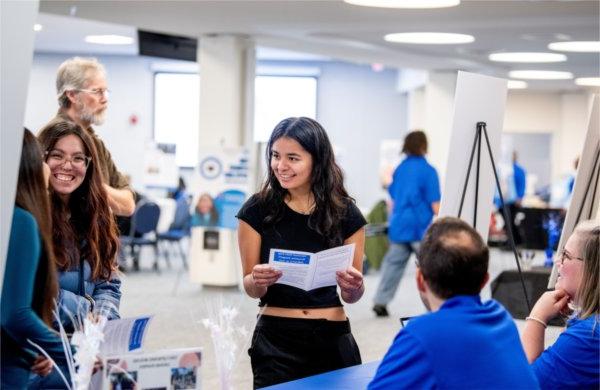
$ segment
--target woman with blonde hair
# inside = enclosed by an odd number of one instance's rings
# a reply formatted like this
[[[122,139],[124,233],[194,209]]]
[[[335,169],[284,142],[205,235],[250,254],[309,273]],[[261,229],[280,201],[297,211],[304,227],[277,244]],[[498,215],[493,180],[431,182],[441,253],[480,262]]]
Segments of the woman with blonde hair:
[[[597,220],[584,222],[577,227],[569,239],[557,259],[559,274],[555,289],[542,295],[526,319],[526,324],[521,338],[527,357],[542,388],[559,388],[598,389],[600,385],[600,339],[599,334],[600,298],[599,275],[600,249],[600,226]],[[567,327],[554,344],[544,351],[544,334],[549,320],[569,310],[569,305],[575,309],[568,322]]]

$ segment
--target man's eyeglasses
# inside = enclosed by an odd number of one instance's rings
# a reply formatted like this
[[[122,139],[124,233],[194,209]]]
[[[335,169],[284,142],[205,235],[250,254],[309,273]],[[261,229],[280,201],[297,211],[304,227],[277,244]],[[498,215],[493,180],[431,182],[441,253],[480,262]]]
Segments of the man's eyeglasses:
[[[93,94],[99,96],[103,96],[106,98],[108,98],[111,90],[107,89],[95,88],[97,89],[77,89],[77,91],[82,92]]]
[[[583,261],[584,259],[579,257],[575,257],[571,255],[564,249],[559,253],[558,258],[560,264],[563,265],[565,260],[566,259],[570,261],[575,260]]]
[[[71,163],[71,166],[76,167],[74,168],[84,169],[88,167],[92,159],[90,157],[80,154],[68,157],[63,153],[56,150],[46,151],[46,155],[45,159],[48,164],[53,167],[65,165],[67,161]]]

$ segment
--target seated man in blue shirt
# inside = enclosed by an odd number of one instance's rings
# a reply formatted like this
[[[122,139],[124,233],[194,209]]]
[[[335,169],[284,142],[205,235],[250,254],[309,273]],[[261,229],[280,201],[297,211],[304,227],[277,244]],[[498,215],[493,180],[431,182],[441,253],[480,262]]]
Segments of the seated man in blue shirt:
[[[379,367],[369,389],[434,388],[455,389],[535,389],[539,387],[528,363],[520,343],[517,329],[511,317],[502,306],[493,300],[482,302],[479,293],[490,277],[487,272],[489,257],[488,248],[475,230],[460,219],[447,217],[437,220],[427,231],[418,254],[417,287],[423,303],[430,312],[414,319],[398,334]]]

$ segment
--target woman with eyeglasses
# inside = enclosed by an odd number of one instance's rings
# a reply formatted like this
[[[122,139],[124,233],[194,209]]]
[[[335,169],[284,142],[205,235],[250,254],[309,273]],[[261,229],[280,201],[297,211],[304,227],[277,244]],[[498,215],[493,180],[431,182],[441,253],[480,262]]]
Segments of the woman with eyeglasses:
[[[557,259],[559,275],[554,290],[544,293],[537,302],[526,320],[526,324],[521,337],[524,349],[542,389],[600,389],[600,305],[599,268],[600,256],[600,226],[597,220],[584,222],[577,227],[569,239]],[[544,351],[544,334],[549,320],[561,314],[567,314],[572,307],[573,311],[568,321],[566,330],[560,335],[554,344]]]
[[[52,243],[52,229],[49,200],[47,194],[49,171],[48,166],[44,163],[40,147],[30,130],[25,130],[22,147],[15,202],[5,268],[5,274],[1,299],[1,389],[21,389],[26,387],[30,373],[30,369],[42,375],[47,375],[52,367],[50,362],[42,356],[32,343],[39,345],[57,362],[66,363],[61,340],[52,329],[54,300],[57,295],[57,284]]]
[[[46,162],[50,168],[50,178],[53,230],[53,242],[56,261],[59,272],[59,312],[61,322],[68,334],[74,330],[74,325],[88,316],[95,318],[102,315],[109,320],[119,318],[119,307],[121,295],[116,258],[119,243],[115,218],[109,206],[98,165],[96,148],[89,135],[77,124],[68,121],[54,122],[39,133],[38,138],[45,152]],[[32,384],[32,388],[54,388],[57,384],[55,375],[51,375],[49,379],[39,378]]]

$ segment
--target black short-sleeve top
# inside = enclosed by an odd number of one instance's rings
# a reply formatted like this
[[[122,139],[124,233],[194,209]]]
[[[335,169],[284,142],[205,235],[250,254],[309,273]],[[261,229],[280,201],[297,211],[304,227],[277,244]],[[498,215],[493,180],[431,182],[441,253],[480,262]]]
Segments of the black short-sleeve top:
[[[264,222],[269,205],[263,204],[255,194],[243,205],[236,217],[247,223],[261,235],[260,264],[268,264],[270,249],[274,248],[310,252],[314,253],[331,248],[323,236],[319,234],[308,226],[309,215],[297,213],[286,205],[282,219],[275,224],[267,225]],[[288,308],[320,308],[342,306],[337,290],[337,286],[329,286],[307,291],[297,288],[281,284],[275,284],[268,287],[267,293],[261,298],[259,306],[269,305],[268,306]],[[344,241],[365,225],[366,221],[354,202],[348,200],[346,213],[341,222],[341,230]]]

